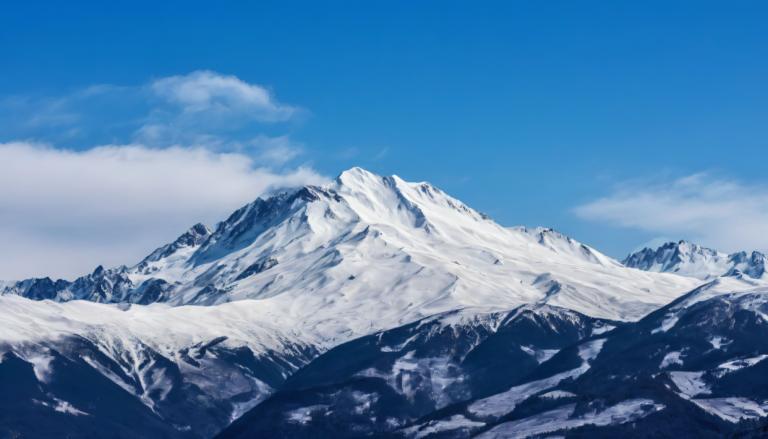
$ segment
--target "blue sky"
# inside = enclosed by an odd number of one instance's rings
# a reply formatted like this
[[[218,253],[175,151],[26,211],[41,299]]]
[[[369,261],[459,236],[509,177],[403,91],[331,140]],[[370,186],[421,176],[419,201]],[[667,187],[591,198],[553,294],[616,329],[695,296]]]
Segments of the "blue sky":
[[[505,225],[551,225],[617,258],[650,240],[687,238],[723,248],[768,248],[768,240],[759,236],[768,223],[766,162],[768,135],[768,3],[755,1],[539,2],[234,2],[213,6],[208,2],[27,2],[5,5],[0,21],[0,143],[45,144],[56,153],[77,150],[84,154],[103,145],[143,145],[153,151],[170,148],[204,148],[215,162],[228,153],[247,156],[274,184],[332,176],[353,165],[414,180],[428,180]],[[89,254],[65,269],[51,263],[0,273],[0,278],[51,270],[67,275],[93,262],[100,252],[123,244],[109,240],[119,214],[106,215],[89,229],[75,230],[50,220],[22,233],[8,225],[30,215],[31,210],[12,211],[21,201],[5,202],[6,235],[30,235],[17,245],[40,247],[28,260],[38,260],[41,254],[58,256],[86,243],[73,239],[103,226]],[[219,95],[215,118],[211,107],[191,118],[190,103],[167,94],[170,87],[202,78],[209,83],[229,77],[227,92],[268,93],[266,101]],[[207,221],[240,201],[235,199],[202,212],[187,208],[161,232],[166,236],[197,213]],[[116,252],[114,262],[140,254],[157,236],[125,225],[125,234],[146,237],[129,252]],[[15,186],[35,185],[22,176],[11,183]],[[30,189],[33,199],[45,202],[44,193]],[[158,160],[186,162],[167,154]],[[89,199],[74,192],[69,200]],[[256,184],[255,195],[267,186]]]

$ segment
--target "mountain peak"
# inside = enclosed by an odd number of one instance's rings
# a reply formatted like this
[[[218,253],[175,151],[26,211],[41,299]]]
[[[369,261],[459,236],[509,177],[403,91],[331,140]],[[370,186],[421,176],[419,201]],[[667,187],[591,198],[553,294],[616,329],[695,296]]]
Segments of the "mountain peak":
[[[383,177],[376,174],[363,168],[355,166],[340,173],[336,180],[339,183],[343,185],[352,185],[369,184],[372,182],[382,181]]]
[[[337,177],[336,181],[337,185],[349,188],[355,190],[359,190],[363,188],[370,188],[374,186],[383,185],[390,188],[403,188],[407,187],[418,188],[423,191],[444,194],[442,191],[427,182],[409,182],[397,175],[386,176],[377,174],[360,167],[353,167],[344,171]]]
[[[144,264],[150,262],[155,262],[168,257],[178,252],[180,249],[197,247],[205,242],[211,235],[211,230],[205,225],[201,223],[196,223],[174,241],[159,248],[154,251],[141,262]]]
[[[205,236],[211,233],[210,229],[205,225],[201,223],[198,223],[194,225],[185,233],[187,234],[195,236]]]
[[[378,175],[359,166],[354,166],[343,171],[339,175],[339,177],[350,176],[376,176]]]
[[[765,256],[759,252],[752,252],[751,257],[744,251],[730,254],[725,253],[684,240],[674,242],[667,242],[655,249],[645,248],[628,256],[622,262],[625,266],[646,271],[674,273],[706,280],[722,276],[731,276],[737,274],[744,274],[753,278],[761,278],[765,272]]]

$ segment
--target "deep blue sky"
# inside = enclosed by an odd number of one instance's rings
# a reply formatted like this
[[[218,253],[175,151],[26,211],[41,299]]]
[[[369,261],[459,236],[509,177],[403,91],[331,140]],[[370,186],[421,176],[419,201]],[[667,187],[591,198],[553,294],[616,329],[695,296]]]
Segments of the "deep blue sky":
[[[680,177],[709,171],[753,185],[766,182],[768,114],[768,2],[679,1],[327,2],[197,2],[6,2],[0,15],[0,95],[60,95],[94,84],[139,84],[160,77],[208,69],[269,87],[280,101],[307,108],[309,116],[284,128],[307,148],[302,159],[329,176],[353,165],[414,180],[428,180],[506,225],[550,225],[617,257],[660,233],[622,229],[577,218],[572,208],[610,193],[616,184],[626,180]]]

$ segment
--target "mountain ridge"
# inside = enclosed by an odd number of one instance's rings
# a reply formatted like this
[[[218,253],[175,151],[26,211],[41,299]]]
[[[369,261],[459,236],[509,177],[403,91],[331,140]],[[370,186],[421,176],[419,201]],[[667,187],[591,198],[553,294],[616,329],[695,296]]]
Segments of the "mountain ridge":
[[[756,251],[750,253],[743,251],[728,254],[686,241],[682,240],[677,242],[668,242],[655,249],[645,248],[626,257],[622,262],[626,266],[646,271],[675,273],[707,280],[721,276],[737,276],[742,275],[759,280],[765,275],[766,257],[763,253]]]
[[[545,406],[553,407],[570,389],[555,389],[555,385],[587,375],[603,344],[594,342],[646,318],[675,332],[677,315],[683,325],[688,308],[721,301],[738,291],[758,291],[740,296],[740,306],[761,293],[762,280],[736,274],[709,282],[673,274],[647,272],[624,266],[596,250],[549,228],[506,228],[428,183],[412,183],[354,168],[327,184],[281,191],[244,205],[211,229],[199,223],[132,266],[101,267],[71,282],[42,278],[13,283],[0,293],[0,379],[17,384],[24,401],[0,399],[0,429],[30,431],[45,425],[69,425],[70,432],[117,428],[139,436],[161,432],[171,438],[209,438],[252,409],[274,410],[299,437],[307,436],[302,423],[331,398],[343,407],[374,407],[375,428],[409,437],[456,424],[468,432],[492,427],[506,416],[495,400],[521,402],[535,389],[557,392]],[[633,408],[632,421],[655,416],[663,404],[641,394],[601,409],[601,423],[617,410]],[[295,412],[267,399],[284,389],[318,402]],[[328,375],[324,364],[339,365],[339,351],[345,366],[360,365],[345,375]],[[563,425],[583,425],[586,421],[569,409],[562,411]],[[477,397],[468,412],[443,419],[444,410],[461,410]],[[116,407],[106,411],[96,401],[107,394]],[[352,410],[352,418],[364,428],[371,420]],[[121,408],[132,411],[129,425],[121,419]],[[751,325],[761,318],[759,306],[749,317]],[[469,420],[477,410],[490,415]],[[733,351],[727,360],[738,361],[740,353]],[[431,417],[423,426],[417,422],[421,416]],[[26,419],[42,419],[38,426]],[[661,306],[670,316],[659,316]]]
[[[174,305],[209,305],[245,299],[268,299],[284,296],[285,306],[306,302],[311,309],[340,301],[353,305],[352,296],[359,296],[364,303],[377,303],[387,294],[400,300],[387,300],[392,311],[390,322],[417,318],[462,306],[508,307],[540,300],[600,317],[618,319],[635,319],[696,285],[694,280],[651,274],[640,275],[593,249],[551,229],[506,228],[426,182],[409,183],[396,176],[381,176],[353,167],[325,186],[306,186],[258,199],[237,210],[211,230],[199,223],[172,242],[159,248],[132,267],[99,268],[67,285],[66,281],[25,280],[4,289],[5,294],[16,294],[38,299],[69,300],[143,304],[162,302]],[[370,285],[384,285],[384,278],[394,282],[383,291],[372,292]],[[609,292],[600,284],[615,284],[615,292]],[[587,277],[580,273],[587,269],[593,272]]]

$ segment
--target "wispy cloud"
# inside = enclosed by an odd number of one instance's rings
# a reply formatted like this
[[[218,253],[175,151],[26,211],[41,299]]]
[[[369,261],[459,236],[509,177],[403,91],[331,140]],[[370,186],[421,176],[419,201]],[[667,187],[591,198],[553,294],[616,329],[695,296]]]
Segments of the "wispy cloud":
[[[98,264],[113,265],[133,262],[157,246],[179,234],[196,221],[212,223],[272,188],[323,182],[323,177],[299,161],[305,148],[286,134],[287,125],[305,112],[300,107],[280,102],[267,87],[210,71],[199,71],[188,74],[161,78],[135,85],[93,85],[58,96],[14,96],[0,99],[0,279],[45,275],[70,277],[85,273]]]
[[[3,244],[0,254],[0,278],[16,278],[44,274],[69,277],[84,273],[99,264],[112,265],[135,262],[150,250],[181,233],[194,222],[203,221],[210,224],[225,217],[228,213],[269,190],[280,187],[322,183],[326,180],[313,170],[301,167],[275,172],[242,153],[216,152],[201,148],[172,147],[161,149],[138,145],[102,146],[79,152],[53,148],[43,144],[16,143],[0,144],[0,240]]]
[[[184,113],[194,113],[219,114],[223,116],[234,115],[244,115],[255,120],[269,122],[284,121],[290,119],[299,110],[295,107],[278,103],[265,87],[245,82],[234,76],[224,75],[209,71],[197,71],[190,74],[167,77],[153,81],[149,87],[154,94],[170,103],[178,105]]]
[[[187,74],[159,78],[139,85],[97,85],[85,87],[60,96],[17,96],[0,99],[0,141],[27,139],[80,148],[98,144],[135,142],[154,147],[165,147],[177,145],[194,145],[220,149],[234,149],[257,138],[265,139],[265,133],[275,126],[300,119],[307,111],[297,106],[280,102],[265,86],[247,82],[234,76],[208,71],[197,71]],[[273,135],[284,143],[286,134]]]
[[[263,161],[270,164],[277,165],[282,165],[300,156],[303,152],[303,146],[286,136],[269,137],[269,136],[260,135],[244,143],[240,149],[242,151],[251,151]]]
[[[133,136],[135,141],[156,145],[169,145],[181,143],[204,144],[221,148],[231,147],[246,143],[253,137],[264,138],[263,134],[256,135],[264,126],[294,120],[299,114],[306,113],[298,107],[281,103],[263,86],[246,82],[236,77],[208,71],[198,71],[186,75],[174,76],[157,79],[142,88],[152,106]]]
[[[599,221],[616,226],[641,230],[661,235],[690,239],[725,251],[757,249],[768,250],[768,187],[748,184],[734,180],[721,178],[705,173],[701,173],[659,183],[626,183],[617,188],[612,194],[577,207],[575,213],[585,219]]]

